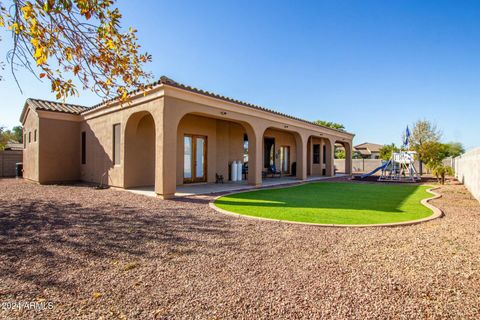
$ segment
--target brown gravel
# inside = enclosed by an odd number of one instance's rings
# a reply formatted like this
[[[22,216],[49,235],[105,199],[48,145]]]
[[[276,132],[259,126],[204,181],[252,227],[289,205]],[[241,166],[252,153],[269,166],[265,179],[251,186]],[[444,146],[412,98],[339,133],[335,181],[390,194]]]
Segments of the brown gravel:
[[[445,218],[409,227],[352,229],[311,227],[230,217],[216,213],[207,206],[208,198],[165,201],[115,190],[96,190],[83,186],[41,186],[23,181],[3,179],[0,185],[0,303],[26,301],[53,302],[53,309],[41,311],[0,309],[0,318],[105,319],[204,318],[356,318],[435,319],[439,318],[480,319],[480,206],[461,185],[447,185],[438,190],[445,196],[433,203],[445,211]]]

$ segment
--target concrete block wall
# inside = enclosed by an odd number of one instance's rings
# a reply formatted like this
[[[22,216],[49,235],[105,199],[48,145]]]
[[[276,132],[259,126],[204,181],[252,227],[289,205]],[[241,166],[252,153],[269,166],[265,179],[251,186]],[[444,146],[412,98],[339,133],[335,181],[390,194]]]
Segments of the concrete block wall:
[[[379,159],[352,159],[352,173],[367,172],[373,171],[373,170],[381,165],[381,160]],[[345,159],[335,159],[334,162],[337,172],[344,172],[345,168]]]
[[[366,173],[370,172],[379,167],[382,163],[382,159],[352,159],[352,174],[359,173]],[[337,172],[344,172],[345,164],[345,159],[335,159],[334,162]],[[419,161],[415,161],[415,167],[418,172],[420,167]],[[423,167],[423,174],[429,173],[429,171],[424,164]]]
[[[0,177],[15,177],[16,173],[16,168],[15,166],[17,162],[22,162],[22,151],[12,150],[6,150],[4,151],[0,151]]]
[[[469,151],[460,156],[455,158],[453,162],[454,164],[455,176],[459,181],[463,183],[476,199],[480,201],[480,147]]]

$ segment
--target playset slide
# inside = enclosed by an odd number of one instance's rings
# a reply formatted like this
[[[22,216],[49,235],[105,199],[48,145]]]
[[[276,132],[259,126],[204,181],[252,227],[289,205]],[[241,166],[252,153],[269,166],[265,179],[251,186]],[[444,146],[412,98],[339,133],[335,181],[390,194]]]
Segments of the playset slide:
[[[369,173],[364,174],[359,176],[360,179],[363,179],[371,176],[377,172],[384,169],[390,164],[391,160],[389,160]]]

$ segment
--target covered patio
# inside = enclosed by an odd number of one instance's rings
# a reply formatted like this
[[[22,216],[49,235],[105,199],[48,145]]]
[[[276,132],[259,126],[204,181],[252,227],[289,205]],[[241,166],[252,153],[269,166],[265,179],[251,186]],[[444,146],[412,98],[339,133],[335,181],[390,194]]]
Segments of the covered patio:
[[[177,186],[177,190],[174,197],[184,197],[202,195],[222,193],[227,193],[236,191],[240,191],[252,189],[266,188],[298,184],[306,182],[321,181],[339,177],[348,176],[344,174],[338,174],[334,176],[320,176],[316,177],[312,176],[303,181],[291,176],[287,176],[279,178],[264,178],[261,185],[257,187],[249,185],[247,180],[237,182],[227,181],[224,183],[206,183],[188,184]],[[138,187],[124,190],[137,194],[140,194],[153,197],[157,196],[152,185],[147,187]]]

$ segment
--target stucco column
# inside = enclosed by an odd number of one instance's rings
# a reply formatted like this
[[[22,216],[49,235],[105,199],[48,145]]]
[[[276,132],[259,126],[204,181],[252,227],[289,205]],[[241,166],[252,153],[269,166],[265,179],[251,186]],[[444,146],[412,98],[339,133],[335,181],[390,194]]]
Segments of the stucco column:
[[[249,157],[248,165],[248,185],[259,186],[262,184],[262,162],[263,130],[255,130],[251,128],[247,128],[247,134],[249,143],[248,148],[248,159]]]
[[[349,143],[344,143],[345,153],[345,173],[349,175],[353,174],[352,173],[352,145]]]
[[[320,171],[320,175],[323,176],[323,169],[324,161],[323,163],[324,155],[324,147],[325,143],[323,138],[321,139],[320,140],[320,154],[319,152],[320,160],[320,166],[321,170]]]
[[[296,134],[295,137],[296,141],[297,157],[296,161],[297,163],[297,179],[302,180],[306,180],[307,178],[307,153],[308,137],[303,136],[300,134]]]
[[[155,182],[155,191],[158,196],[164,199],[172,198],[176,191],[177,144],[177,128],[179,120],[172,116],[170,120],[165,113],[162,113],[160,121],[155,122],[159,124],[156,127],[156,159]]]
[[[335,141],[330,139],[329,139],[326,144],[326,175],[329,176],[334,176],[334,155]]]
[[[311,137],[307,138],[307,177],[312,174],[311,171],[312,171],[313,155],[312,157],[313,151],[313,145]]]

